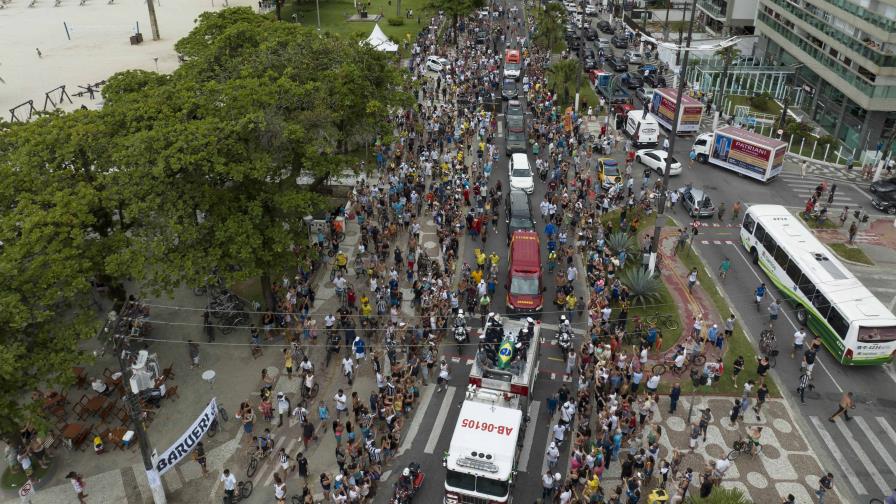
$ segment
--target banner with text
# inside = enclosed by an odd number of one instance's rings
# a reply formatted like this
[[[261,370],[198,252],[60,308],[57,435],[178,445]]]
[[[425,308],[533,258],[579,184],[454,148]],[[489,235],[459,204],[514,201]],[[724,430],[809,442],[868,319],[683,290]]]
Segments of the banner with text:
[[[204,410],[187,431],[175,443],[159,456],[155,463],[158,472],[160,476],[172,468],[184,458],[190,454],[195,446],[202,438],[208,430],[216,416],[218,410],[216,402],[216,398],[212,398]]]

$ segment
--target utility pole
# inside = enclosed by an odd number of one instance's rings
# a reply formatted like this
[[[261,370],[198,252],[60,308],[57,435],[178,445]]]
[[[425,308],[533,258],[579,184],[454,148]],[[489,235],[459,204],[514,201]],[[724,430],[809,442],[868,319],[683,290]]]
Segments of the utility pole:
[[[582,80],[582,76],[585,70],[584,67],[584,59],[585,49],[584,51],[585,41],[584,34],[586,17],[583,12],[581,16],[581,23],[579,35],[580,39],[580,45],[578,57],[579,61],[579,68],[576,89],[574,112],[578,115],[580,100],[580,95]]]
[[[668,43],[669,35],[669,18],[672,2],[671,0],[667,0],[667,4],[665,20],[663,31],[663,40]]]
[[[159,32],[157,19],[155,11],[154,0],[147,0],[147,3],[153,40],[156,41],[160,40],[160,36]]]
[[[683,26],[684,16],[687,12],[687,3],[684,3],[682,10],[682,19],[679,23],[678,36],[678,43],[679,49],[676,53],[676,67],[680,64],[681,49],[683,41]],[[692,16],[691,23],[693,20],[693,14],[696,9],[692,9]],[[692,30],[692,25],[693,24],[689,23],[689,31]]]
[[[128,350],[125,348],[128,335],[118,335],[113,333],[106,335],[112,339],[122,377],[122,382],[127,392],[125,399],[129,417],[140,448],[141,456],[149,485],[152,495],[154,504],[166,504],[165,490],[161,478],[152,461],[152,450],[147,433],[144,428],[141,416],[142,412],[137,395],[132,390],[129,383],[128,366],[125,357]],[[102,331],[109,333],[116,325],[118,316],[114,311],[109,314],[108,320]],[[122,307],[123,313],[127,304]]]
[[[688,25],[687,44],[684,48],[684,58],[679,71],[676,102],[673,115],[671,131],[669,137],[669,149],[666,159],[666,164],[662,179],[662,186],[658,201],[657,215],[651,247],[651,255],[655,265],[655,256],[658,252],[660,234],[664,221],[661,217],[665,213],[666,203],[666,195],[669,184],[669,177],[677,135],[677,128],[680,117],[685,85],[685,75],[687,70],[689,55],[689,47],[692,39],[695,9],[697,0],[692,0],[691,9],[691,17]],[[679,54],[681,51],[679,45]]]

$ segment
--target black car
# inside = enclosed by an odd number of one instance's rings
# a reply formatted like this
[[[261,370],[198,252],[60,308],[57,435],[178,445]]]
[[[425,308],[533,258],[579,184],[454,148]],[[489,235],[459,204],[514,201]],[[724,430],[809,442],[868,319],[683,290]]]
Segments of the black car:
[[[656,88],[667,87],[667,83],[666,78],[662,76],[652,72],[647,75],[643,76],[644,82],[650,86]]]
[[[508,242],[514,231],[521,230],[534,230],[535,222],[532,217],[531,206],[529,197],[524,191],[518,190],[511,190],[505,201],[505,212],[507,227],[507,234]]]
[[[585,29],[585,36],[586,40],[591,41],[597,40],[598,38],[598,32],[594,29],[589,27]]]
[[[644,83],[643,78],[639,75],[635,73],[631,72],[627,72],[621,75],[622,81],[627,88],[632,89],[636,89],[642,87]]]
[[[480,30],[476,32],[475,37],[475,43],[481,45],[486,43],[488,36],[487,32],[484,30]]]
[[[611,40],[611,44],[616,48],[623,49],[628,49],[628,38],[624,36],[614,35]]]
[[[604,20],[601,21],[597,23],[597,28],[603,33],[608,34],[612,34],[615,32],[614,31],[611,25],[608,21]]]
[[[611,69],[616,72],[626,72],[628,69],[628,63],[622,58],[618,56],[614,56],[606,59],[606,65]]]
[[[592,57],[586,56],[583,61],[584,70],[589,71],[599,69],[598,63],[596,59]]]
[[[569,38],[567,41],[568,48],[573,51],[577,51],[581,46],[581,43],[578,37],[572,37],[574,38]]]
[[[503,99],[508,100],[517,98],[519,94],[519,87],[515,80],[511,79],[505,79],[502,86],[502,95]]]
[[[896,191],[891,191],[877,194],[872,200],[872,205],[879,210],[891,215],[896,214]]]
[[[892,178],[884,179],[883,178],[870,184],[870,190],[873,194],[890,193],[894,193],[896,190],[896,177]]]

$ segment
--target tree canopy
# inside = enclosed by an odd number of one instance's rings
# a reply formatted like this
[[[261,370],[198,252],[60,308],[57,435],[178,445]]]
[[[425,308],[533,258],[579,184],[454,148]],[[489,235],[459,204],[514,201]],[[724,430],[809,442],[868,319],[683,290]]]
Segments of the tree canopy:
[[[379,134],[390,133],[388,114],[411,104],[407,78],[392,57],[347,38],[321,35],[312,29],[256,15],[248,7],[202,13],[193,31],[175,45],[184,63],[170,75],[134,70],[112,75],[103,89],[105,101],[102,110],[55,114],[0,131],[0,174],[5,182],[0,189],[0,312],[0,428],[7,432],[35,415],[21,401],[25,392],[65,382],[70,366],[86,359],[78,351],[80,341],[95,335],[100,323],[90,305],[91,279],[134,278],[151,292],[168,292],[182,284],[199,285],[216,266],[228,282],[255,276],[265,280],[290,265],[292,245],[308,242],[303,216],[321,211],[327,204],[318,184],[298,185],[299,177],[319,182],[353,167],[351,153]]]

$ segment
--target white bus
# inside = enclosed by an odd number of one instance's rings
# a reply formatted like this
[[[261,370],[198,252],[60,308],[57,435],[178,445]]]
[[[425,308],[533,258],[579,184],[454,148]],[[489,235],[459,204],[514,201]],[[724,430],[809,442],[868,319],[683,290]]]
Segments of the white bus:
[[[841,363],[849,365],[880,365],[892,361],[896,352],[896,318],[802,223],[782,205],[753,205],[746,211],[741,228],[741,241],[752,257],[753,262],[761,267],[773,283],[795,306],[798,321],[809,328]]]

